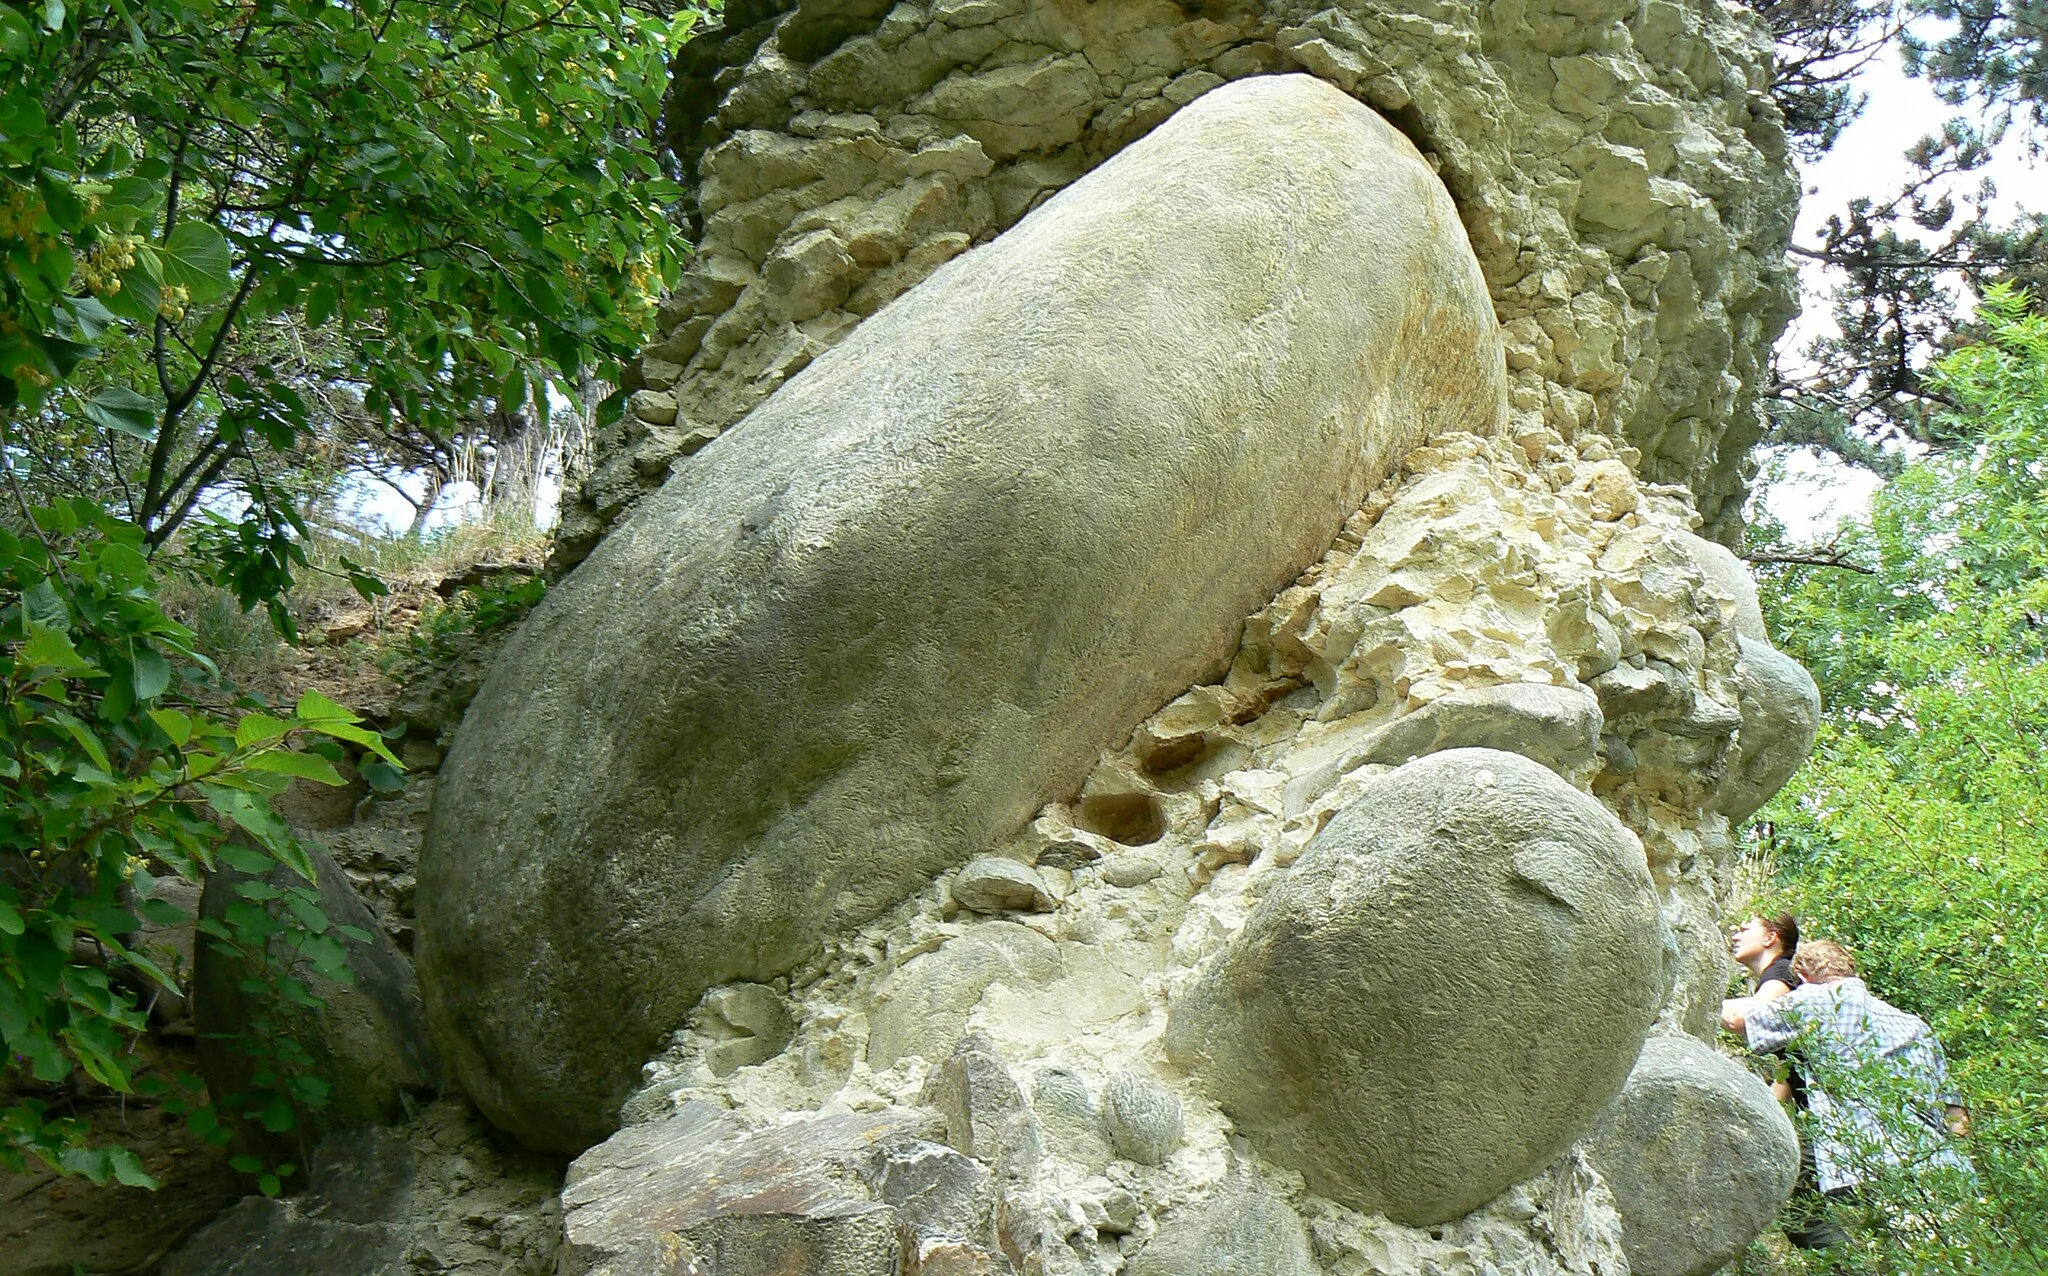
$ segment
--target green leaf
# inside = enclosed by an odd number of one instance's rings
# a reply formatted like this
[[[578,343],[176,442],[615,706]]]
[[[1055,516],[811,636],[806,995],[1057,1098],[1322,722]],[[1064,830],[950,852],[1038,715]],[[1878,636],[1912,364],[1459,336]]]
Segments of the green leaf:
[[[315,904],[299,896],[294,896],[286,903],[289,909],[309,931],[316,935],[325,934],[332,922],[326,913]]]
[[[127,387],[115,386],[102,391],[82,406],[87,418],[100,427],[143,440],[153,438],[158,420],[157,408],[151,400]]]
[[[377,760],[365,760],[359,768],[359,773],[374,791],[385,793],[397,792],[405,788],[405,779],[397,768]]]
[[[67,7],[64,0],[43,0],[43,27],[47,32],[56,33],[63,27]]]
[[[61,629],[39,627],[31,628],[29,639],[21,647],[21,657],[31,668],[48,668],[66,671],[95,668],[80,655],[68,637]]]
[[[69,630],[71,620],[70,609],[51,581],[46,579],[24,590],[22,596],[24,612],[31,624],[62,630]]]
[[[121,273],[121,289],[103,299],[106,307],[115,316],[145,325],[153,323],[161,307],[162,297],[159,260],[153,251],[145,257],[138,248],[138,265]],[[144,269],[144,261],[157,269]]]
[[[268,714],[260,712],[247,713],[237,724],[235,737],[236,747],[243,748],[266,744],[282,738],[292,730],[292,724]]]
[[[137,645],[133,655],[133,687],[137,701],[147,701],[160,695],[168,688],[171,678],[171,668],[166,658],[154,649],[144,645]]]
[[[25,923],[20,913],[11,905],[5,902],[0,902],[0,935],[18,936],[24,933]]]
[[[333,701],[316,690],[308,690],[300,698],[295,709],[295,715],[309,723],[323,723],[336,722],[353,723],[361,721],[360,717]]]
[[[122,1147],[109,1148],[109,1158],[115,1178],[124,1185],[154,1190],[161,1186],[160,1182],[147,1173],[138,1157],[129,1149]]]
[[[200,222],[181,222],[162,248],[163,280],[166,286],[179,286],[187,289],[192,304],[203,305],[219,298],[230,285],[231,258],[227,241],[216,228]]]
[[[171,741],[176,746],[182,748],[189,741],[193,728],[193,722],[190,716],[181,711],[173,709],[153,709],[148,711],[149,716]]]
[[[0,5],[0,52],[10,56],[19,56],[26,53],[32,46],[34,39],[33,31],[29,23],[18,11],[7,5]]]
[[[249,758],[245,764],[252,770],[281,774],[314,781],[321,784],[338,787],[347,783],[328,760],[311,754],[278,749],[265,751]]]

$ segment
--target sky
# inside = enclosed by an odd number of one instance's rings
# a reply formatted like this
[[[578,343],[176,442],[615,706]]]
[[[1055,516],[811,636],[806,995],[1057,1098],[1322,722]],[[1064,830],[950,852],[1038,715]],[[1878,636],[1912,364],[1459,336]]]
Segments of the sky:
[[[1863,111],[1820,162],[1800,165],[1804,192],[1796,241],[1815,243],[1826,220],[1860,194],[1880,197],[1898,188],[1912,170],[1903,152],[1919,138],[1938,131],[1944,122],[1964,112],[1938,99],[1924,81],[1907,77],[1895,52],[1871,64],[1858,76],[1858,88],[1868,97]],[[1786,456],[1787,479],[1767,491],[1766,504],[1796,539],[1824,542],[1842,517],[1866,511],[1879,480],[1867,472],[1826,461],[1807,451]],[[2001,144],[1987,167],[1952,184],[1957,196],[1973,191],[1986,175],[1998,190],[1992,209],[1999,217],[2048,209],[2048,167],[2028,156],[2016,135]],[[1819,278],[1807,277],[1802,288],[1805,310],[1785,339],[1802,345],[1829,324]]]

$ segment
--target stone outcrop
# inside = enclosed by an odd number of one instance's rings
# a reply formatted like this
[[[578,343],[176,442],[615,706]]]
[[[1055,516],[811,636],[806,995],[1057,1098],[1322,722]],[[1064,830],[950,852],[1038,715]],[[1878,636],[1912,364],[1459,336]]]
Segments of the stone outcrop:
[[[331,1079],[333,1088],[323,1108],[303,1112],[300,1119],[314,1134],[393,1121],[401,1116],[407,1096],[438,1091],[441,1081],[411,964],[384,932],[332,857],[316,844],[304,848],[315,869],[318,906],[331,927],[350,927],[369,937],[365,941],[334,932],[344,947],[349,976],[346,983],[277,938],[270,941],[272,969],[262,969],[204,939],[198,945],[192,982],[198,1053],[208,1085],[217,1097],[248,1089],[254,1068],[271,1066],[253,1056],[239,1037],[258,1013],[277,1015],[282,1030],[310,1056],[310,1075]],[[224,865],[207,882],[199,914],[218,923],[238,900],[238,888],[251,879]],[[274,994],[253,995],[243,984],[252,980],[268,981],[285,975],[298,980],[320,1004],[287,1004],[265,1012],[261,1008]],[[306,885],[290,868],[278,864],[258,888],[272,890]],[[252,1123],[239,1133],[257,1144],[273,1145],[277,1159],[290,1159],[289,1147]]]
[[[443,769],[420,866],[418,954],[429,1012],[448,1063],[488,1117],[537,1146],[574,1150],[606,1134],[641,1062],[710,985],[785,971],[833,931],[865,921],[1074,791],[1095,759],[1161,703],[1227,664],[1240,620],[1316,557],[1345,518],[1409,448],[1436,432],[1494,429],[1503,408],[1501,349],[1491,305],[1446,191],[1405,138],[1374,113],[1313,77],[1259,78],[1209,94],[985,247],[940,271],[802,373],[633,515],[522,624],[468,712]],[[1131,811],[1106,794],[1097,809],[1118,828]]]
[[[1497,749],[1456,749],[1410,763],[1368,785],[1330,822],[1203,975],[1173,1006],[1166,1041],[1168,1055],[1207,1086],[1218,1104],[1277,1161],[1302,1171],[1314,1191],[1415,1226],[1438,1223],[1468,1212],[1555,1159],[1620,1088],[1669,988],[1657,898],[1640,845],[1608,810],[1537,763]]]
[[[948,874],[868,925],[836,935],[785,977],[794,1033],[774,1057],[722,1074],[711,1064],[723,1037],[692,1020],[652,1062],[626,1110],[637,1123],[709,1102],[762,1126],[814,1109],[964,1113],[949,1148],[986,1174],[986,1232],[905,1242],[906,1271],[997,1270],[1017,1254],[1049,1271],[1104,1276],[1139,1263],[1248,1262],[1242,1270],[1419,1272],[1482,1263],[1521,1276],[1622,1269],[1622,1226],[1612,1194],[1576,1139],[1628,1072],[1646,1028],[1707,1030],[1729,971],[1718,918],[1735,849],[1716,801],[1742,741],[1743,593],[1701,560],[1687,493],[1615,472],[1610,442],[1445,434],[1412,451],[1317,563],[1248,620],[1228,673],[1169,702],[992,854],[1033,867],[1051,907],[991,914],[960,907]],[[1218,1070],[1226,1051],[1166,1052],[1208,981],[1257,942],[1259,915],[1363,874],[1373,854],[1324,855],[1350,827],[1397,817],[1385,786],[1461,769],[1476,756],[1545,800],[1502,803],[1533,833],[1522,869],[1569,899],[1588,846],[1605,846],[1629,884],[1603,918],[1626,919],[1631,939],[1595,937],[1566,903],[1501,870],[1490,883],[1412,891],[1417,916],[1438,919],[1417,960],[1359,962],[1403,934],[1399,917],[1350,943],[1335,992],[1253,1000],[1213,1021],[1255,1069],[1272,1019],[1293,1015],[1357,1049],[1292,1052],[1304,1067],[1235,1084]],[[1406,1192],[1440,1191],[1435,1210],[1408,1199],[1406,1224],[1308,1166],[1293,1139],[1263,1134],[1246,1094],[1343,1088],[1406,1040],[1468,1056],[1414,1067],[1468,1076],[1455,1111],[1416,1118],[1415,1143],[1442,1173],[1398,1184]],[[1515,1123],[1551,1121],[1509,1170],[1502,1155],[1451,1163],[1459,1132],[1486,1118]],[[1498,949],[1520,954],[1493,984],[1520,999],[1490,1020],[1475,978]],[[1581,1020],[1588,1005],[1630,1010],[1591,1062]],[[1573,1038],[1554,1051],[1533,1041],[1564,980]],[[1134,1131],[1171,1128],[1161,1091],[1178,1100],[1180,1138],[1147,1144]],[[1282,1236],[1232,1257],[1195,1238]],[[1356,1005],[1384,967],[1388,1004]],[[1446,811],[1479,822],[1485,805],[1459,798]],[[1348,1163],[1355,1145],[1333,1137],[1323,1159]]]
[[[1821,705],[1818,689],[1811,675],[1800,664],[1761,641],[1745,637],[1741,640],[1738,673],[1741,721],[1740,752],[1722,783],[1717,806],[1733,823],[1747,819],[1784,786],[1812,750],[1820,720]]]
[[[1714,538],[1733,537],[1759,423],[1753,403],[1769,346],[1796,308],[1784,254],[1797,200],[1780,113],[1768,97],[1770,43],[1759,21],[1739,8],[1697,0],[1545,0],[1508,4],[1414,4],[1391,0],[1138,0],[1082,5],[1053,0],[730,0],[722,27],[684,46],[667,115],[677,160],[697,177],[690,212],[699,248],[681,287],[662,304],[660,336],[629,374],[630,409],[599,441],[596,469],[565,513],[561,556],[577,560],[623,512],[793,375],[947,260],[1006,231],[1030,209],[1224,82],[1304,70],[1367,102],[1406,132],[1441,171],[1469,231],[1508,342],[1515,428],[1606,438],[1629,450],[1641,478],[1690,485]]]
[[[1689,1037],[1657,1036],[1645,1046],[1622,1091],[1584,1142],[1585,1154],[1614,1194],[1632,1276],[1706,1276],[1736,1259],[1775,1218],[1792,1191],[1800,1158],[1792,1124],[1767,1086],[1732,1061]]]
[[[310,1273],[391,1276],[433,1271],[453,1276],[554,1276],[561,1233],[558,1163],[501,1151],[476,1116],[456,1099],[432,1103],[400,1129],[355,1128],[330,1135],[317,1146],[303,1172],[305,1190],[287,1199],[249,1196],[185,1240],[161,1263],[160,1276],[306,1276]]]
[[[453,744],[420,873],[420,962],[441,1040],[487,1113],[531,1142],[572,1148],[628,1122],[579,1161],[567,1192],[565,1269],[954,1273],[1606,1273],[1706,1189],[1613,1151],[1623,1114],[1666,1104],[1673,1128],[1753,1098],[1707,1058],[1658,1072],[1678,1033],[1711,1036],[1737,823],[1781,785],[1811,743],[1812,685],[1770,648],[1751,582],[1731,553],[1761,360],[1788,313],[1791,186],[1759,27],[1737,8],[1694,0],[1549,0],[1481,5],[1149,0],[729,0],[723,27],[684,48],[668,116],[700,247],[564,525],[565,580],[507,646]],[[1754,1226],[1749,1197],[1690,1225],[1688,1258]]]

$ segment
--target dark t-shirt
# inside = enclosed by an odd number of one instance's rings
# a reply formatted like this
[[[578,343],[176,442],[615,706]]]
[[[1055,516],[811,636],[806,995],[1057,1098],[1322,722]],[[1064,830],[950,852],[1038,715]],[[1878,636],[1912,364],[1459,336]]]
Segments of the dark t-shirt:
[[[1754,977],[1753,992],[1761,988],[1763,984],[1776,980],[1781,981],[1790,989],[1796,989],[1804,981],[1793,971],[1789,957],[1781,957],[1773,961]],[[1800,1109],[1807,1107],[1804,1082],[1795,1058],[1787,1051],[1789,1064],[1785,1078],[1789,1086],[1794,1103]]]
[[[1788,990],[1796,988],[1803,982],[1794,971],[1789,958],[1781,957],[1771,962],[1761,973],[1755,976],[1752,991],[1757,991],[1766,983],[1776,980],[1784,983]]]

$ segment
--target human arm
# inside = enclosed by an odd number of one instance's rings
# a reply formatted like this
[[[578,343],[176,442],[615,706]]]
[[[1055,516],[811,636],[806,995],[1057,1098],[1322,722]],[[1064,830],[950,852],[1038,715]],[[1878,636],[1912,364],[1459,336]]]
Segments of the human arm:
[[[1742,1032],[1750,1049],[1757,1052],[1780,1051],[1798,1037],[1801,1025],[1797,1021],[1797,999],[1782,997],[1771,1001],[1754,998],[1742,1000],[1740,1016],[1730,1030]]]

